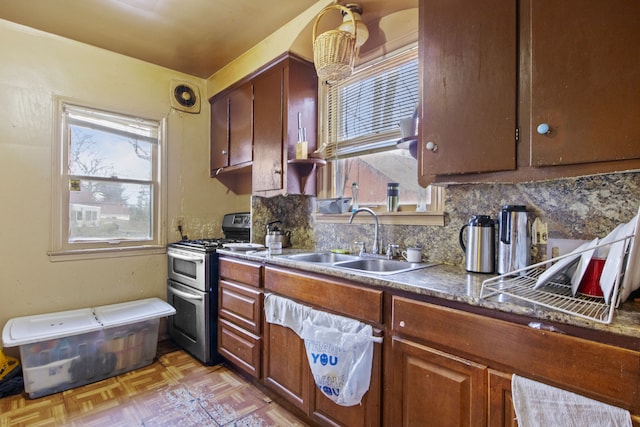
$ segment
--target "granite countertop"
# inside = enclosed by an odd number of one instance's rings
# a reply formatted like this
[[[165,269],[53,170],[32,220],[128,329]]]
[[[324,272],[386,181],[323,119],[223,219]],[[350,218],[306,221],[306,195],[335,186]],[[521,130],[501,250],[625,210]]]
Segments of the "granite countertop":
[[[629,300],[614,310],[612,322],[608,324],[586,319],[537,304],[501,294],[481,298],[482,282],[494,276],[466,272],[462,266],[455,266],[438,264],[418,270],[388,275],[379,275],[354,272],[324,264],[302,262],[287,258],[287,255],[302,252],[314,252],[310,250],[285,249],[281,255],[270,255],[265,251],[240,252],[221,249],[218,253],[277,266],[293,268],[340,278],[363,284],[425,296],[434,297],[478,307],[529,317],[533,321],[538,320],[542,323],[549,321],[623,336],[635,339],[640,338],[640,303]]]

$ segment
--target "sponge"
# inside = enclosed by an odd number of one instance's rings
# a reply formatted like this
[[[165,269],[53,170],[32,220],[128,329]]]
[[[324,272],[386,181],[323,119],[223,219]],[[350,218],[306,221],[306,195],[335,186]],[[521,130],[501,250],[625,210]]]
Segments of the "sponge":
[[[349,250],[345,249],[332,249],[331,251],[332,253],[341,254],[349,254],[350,252]]]

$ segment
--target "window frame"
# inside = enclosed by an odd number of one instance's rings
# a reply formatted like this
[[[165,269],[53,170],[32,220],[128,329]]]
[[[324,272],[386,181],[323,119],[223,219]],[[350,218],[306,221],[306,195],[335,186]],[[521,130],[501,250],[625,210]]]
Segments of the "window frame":
[[[318,198],[350,197],[350,194],[339,194],[335,184],[337,170],[333,160],[358,156],[350,149],[357,148],[359,154],[366,154],[389,150],[396,146],[388,140],[399,140],[401,136],[400,129],[371,137],[370,148],[366,148],[367,138],[358,138],[347,143],[349,147],[342,155],[338,154],[341,150],[333,143],[329,141],[330,127],[328,98],[331,84],[322,81],[318,88],[319,112],[319,141],[327,162],[326,166],[320,169],[318,173],[317,190]],[[403,204],[401,199],[400,212],[387,212],[383,206],[370,206],[379,217],[381,223],[405,225],[444,225],[443,206],[444,200],[443,187],[429,186],[426,191],[430,191],[431,204],[426,212],[416,212],[416,204]],[[372,59],[356,68],[354,75],[356,81],[366,78],[374,74],[387,72],[391,66],[419,59],[417,42],[406,45],[385,55]],[[323,222],[342,223],[349,214],[327,214],[315,213],[316,221]],[[418,185],[418,173],[416,169],[416,185]],[[418,92],[418,104],[421,99]],[[377,67],[378,71],[370,72]],[[357,77],[360,72],[363,76]],[[349,84],[348,78],[345,82]]]
[[[417,42],[411,44],[388,54],[372,60],[364,64],[357,66],[352,75],[340,82],[320,82],[318,90],[319,109],[320,115],[319,140],[326,159],[346,158],[369,152],[385,151],[395,144],[397,140],[401,138],[400,129],[387,130],[378,134],[355,138],[345,141],[331,141],[332,135],[336,135],[339,131],[335,122],[336,129],[331,129],[332,123],[329,112],[330,106],[329,97],[334,88],[363,81],[373,75],[380,75],[395,67],[415,60],[419,61]],[[416,108],[420,101],[419,90],[415,102]],[[332,108],[339,108],[338,105]],[[341,147],[340,144],[346,144]]]
[[[166,235],[165,228],[167,209],[167,189],[165,184],[167,171],[166,146],[167,125],[165,117],[152,118],[120,109],[107,108],[75,99],[59,96],[54,96],[54,125],[53,140],[51,240],[51,245],[48,254],[52,261],[129,256],[154,253],[164,253],[166,245]],[[88,110],[124,118],[128,121],[140,120],[157,123],[158,139],[156,149],[151,161],[153,175],[149,181],[152,187],[152,198],[151,239],[100,239],[69,242],[69,229],[71,209],[70,203],[70,193],[69,154],[71,145],[68,137],[71,120],[67,120],[66,105],[72,108]]]

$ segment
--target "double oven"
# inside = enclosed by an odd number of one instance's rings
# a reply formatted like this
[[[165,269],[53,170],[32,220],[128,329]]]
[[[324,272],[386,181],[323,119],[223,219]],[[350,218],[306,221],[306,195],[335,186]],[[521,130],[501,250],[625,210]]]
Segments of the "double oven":
[[[208,365],[217,363],[221,360],[217,350],[218,270],[218,256],[216,250],[226,243],[248,243],[250,239],[250,213],[232,213],[224,216],[222,226],[224,237],[217,237],[194,240],[183,240],[168,245],[167,251],[168,259],[168,301],[176,310],[176,315],[169,317],[168,332],[173,341],[202,362]]]

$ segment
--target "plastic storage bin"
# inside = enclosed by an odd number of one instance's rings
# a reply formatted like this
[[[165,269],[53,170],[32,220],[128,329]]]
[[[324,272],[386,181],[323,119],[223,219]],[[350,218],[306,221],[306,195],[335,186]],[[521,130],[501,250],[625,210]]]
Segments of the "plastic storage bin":
[[[156,354],[160,318],[175,314],[175,308],[158,298],[149,298],[125,303],[10,319],[4,327],[2,337],[5,348],[19,346],[24,378],[25,390],[32,399],[94,382],[148,365],[152,362]]]

